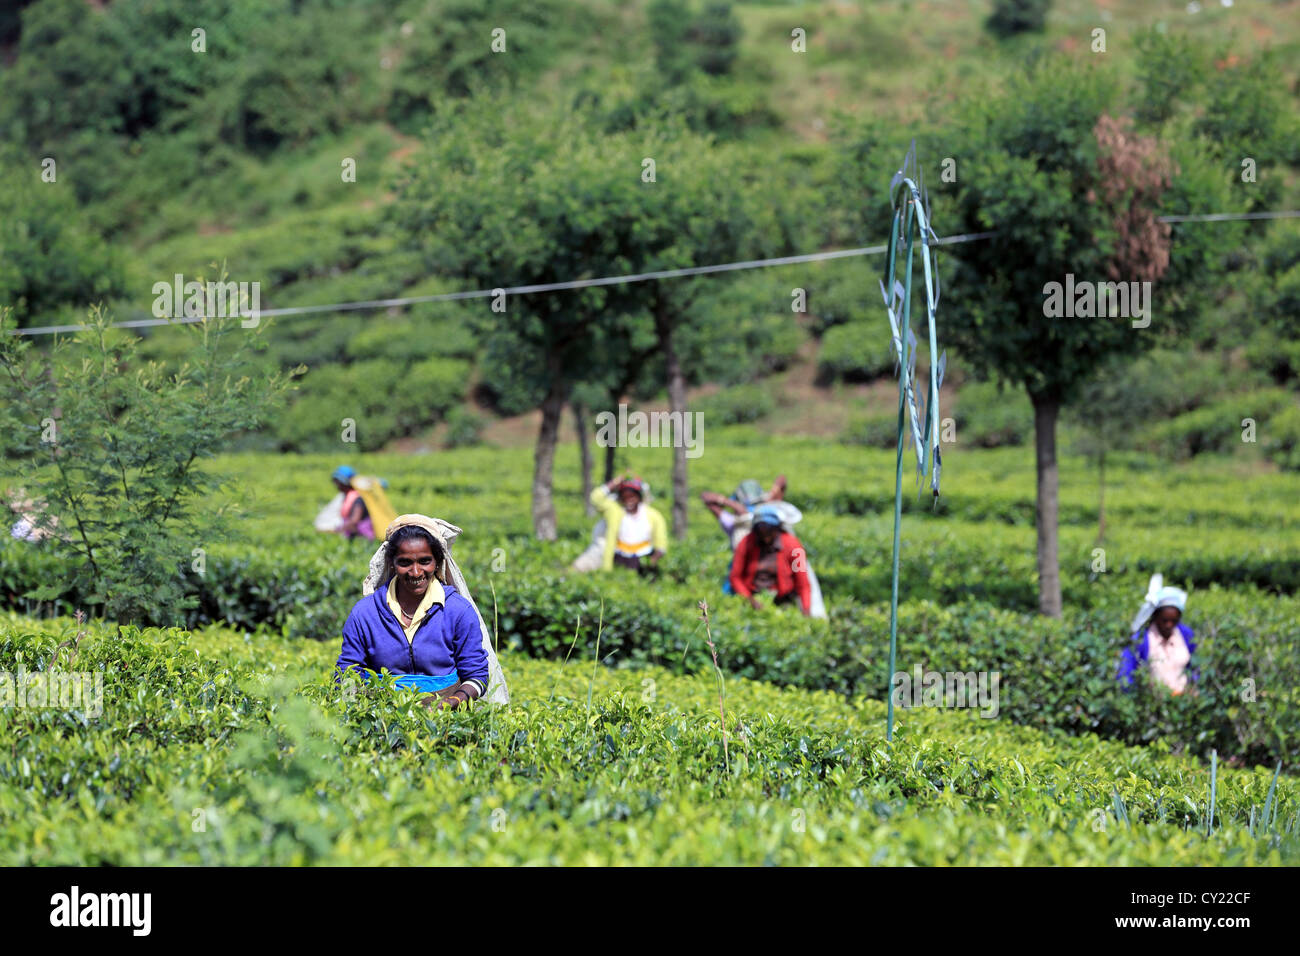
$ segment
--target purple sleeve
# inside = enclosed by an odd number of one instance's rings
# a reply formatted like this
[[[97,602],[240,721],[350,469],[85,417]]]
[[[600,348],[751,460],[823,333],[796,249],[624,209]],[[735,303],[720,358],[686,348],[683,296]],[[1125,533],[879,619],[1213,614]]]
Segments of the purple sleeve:
[[[1121,658],[1117,678],[1122,685],[1129,687],[1133,686],[1134,675],[1139,666],[1139,661],[1146,659],[1146,635],[1138,632],[1132,636],[1130,646],[1126,647]]]
[[[1186,644],[1189,652],[1189,657],[1195,654],[1195,643],[1193,639],[1194,634],[1191,628],[1180,623],[1178,626]],[[1199,679],[1199,668],[1192,667],[1189,660],[1189,664],[1187,671],[1190,681],[1195,682]]]
[[[462,598],[454,603],[457,609],[453,625],[453,659],[461,682],[472,680],[478,682],[482,691],[486,692],[489,676],[489,668],[487,656],[483,646],[483,637],[477,613],[469,600]]]
[[[718,513],[718,521],[724,531],[729,535],[731,534],[736,522],[736,515],[730,511],[724,509]]]
[[[350,668],[355,668],[359,671],[366,667],[366,657],[357,613],[355,609],[347,619],[343,627],[343,633],[342,648],[336,666],[335,681],[339,681],[343,673]]]

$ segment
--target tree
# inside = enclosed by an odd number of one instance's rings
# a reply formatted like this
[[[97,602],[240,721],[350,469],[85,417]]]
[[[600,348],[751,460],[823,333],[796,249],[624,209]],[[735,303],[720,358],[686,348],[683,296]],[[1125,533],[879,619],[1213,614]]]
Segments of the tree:
[[[789,252],[797,226],[781,191],[769,174],[770,161],[741,147],[719,146],[710,139],[675,128],[652,148],[657,162],[658,181],[636,195],[638,224],[623,233],[625,252],[641,271],[657,271]],[[686,415],[686,370],[683,360],[682,333],[710,323],[711,315],[695,308],[704,289],[723,280],[714,276],[701,279],[676,279],[625,286],[621,298],[629,312],[647,311],[651,317],[668,389],[670,413]],[[687,530],[689,497],[686,447],[679,441],[674,446],[672,523],[674,535],[683,539]]]
[[[1147,422],[1150,403],[1139,379],[1137,364],[1125,355],[1119,355],[1108,362],[1079,388],[1074,401],[1069,407],[1067,416],[1081,433],[1075,444],[1075,451],[1097,465],[1099,497],[1097,543],[1103,543],[1105,533],[1105,471],[1107,454],[1130,439]]]
[[[433,267],[463,277],[478,289],[529,286],[563,279],[655,271],[732,260],[782,243],[791,226],[765,179],[767,166],[735,148],[720,146],[669,118],[655,118],[634,129],[606,135],[587,108],[539,110],[501,101],[499,108],[449,109],[402,188],[394,213],[402,229]],[[533,511],[535,533],[544,540],[556,535],[550,480],[560,417],[575,384],[602,381],[609,389],[629,387],[646,365],[631,366],[648,327],[663,357],[672,410],[685,416],[685,375],[675,337],[682,327],[708,319],[689,310],[701,283],[713,279],[629,283],[512,297],[503,311],[481,310],[481,330],[512,356],[517,376],[528,382],[543,411],[534,460]],[[686,447],[677,447],[674,462],[674,531],[686,533]]]
[[[708,2],[698,12],[685,0],[652,0],[647,9],[649,30],[655,49],[655,62],[658,83],[671,87],[687,80],[695,66],[710,76],[721,76],[729,73],[738,54],[739,44],[743,30],[729,2]]]
[[[729,74],[736,58],[743,31],[730,3],[722,2],[710,2],[705,5],[692,24],[689,35],[698,48],[695,60],[702,71],[713,76]]]
[[[681,82],[687,78],[692,67],[692,60],[689,41],[691,26],[691,10],[686,0],[651,0],[646,12],[650,33],[655,49],[655,65],[661,82],[670,86]]]
[[[1060,410],[1109,357],[1148,350],[1178,322],[1146,302],[1148,327],[1139,319],[1104,308],[1073,309],[1064,317],[1050,307],[1049,283],[1084,282],[1157,282],[1163,275],[1186,275],[1169,267],[1181,252],[1155,218],[1173,174],[1166,156],[1153,140],[1132,134],[1108,116],[1116,101],[1113,83],[1100,71],[1043,64],[1008,82],[1002,94],[972,96],[946,145],[949,155],[967,158],[957,181],[951,219],[936,218],[951,233],[997,230],[992,238],[953,247],[958,266],[946,284],[941,312],[945,337],[980,374],[1024,386],[1035,409],[1039,602],[1042,614],[1060,616],[1061,598],[1057,552],[1057,492],[1056,424]],[[1167,282],[1152,286],[1163,304],[1178,285]]]
[[[568,278],[624,271],[606,231],[608,215],[620,215],[623,205],[615,196],[626,192],[628,184],[608,175],[600,141],[592,137],[584,111],[527,109],[507,99],[481,100],[444,104],[431,129],[432,136],[399,186],[401,200],[391,213],[410,244],[433,269],[464,279],[471,288],[499,289],[540,284]],[[535,535],[542,540],[555,540],[557,528],[552,492],[553,465],[561,417],[574,385],[591,377],[593,357],[600,354],[599,342],[621,319],[609,306],[610,290],[603,286],[563,292],[491,297],[471,321],[512,375],[511,391],[540,405],[542,415],[534,456],[532,511]],[[638,159],[624,178],[635,185]]]
[[[1271,234],[1256,250],[1257,281],[1250,287],[1250,298],[1260,324],[1247,344],[1247,353],[1281,385],[1300,377],[1300,226],[1293,222],[1274,223]]]
[[[84,215],[73,195],[71,186],[58,179],[58,165],[53,167],[54,182],[42,181],[42,164],[22,158],[14,151],[4,150],[0,152],[0,180],[6,184],[0,192],[0,302],[11,307],[20,325],[29,325],[33,319],[49,315],[65,305],[84,306],[97,299],[122,294],[125,282],[120,262],[99,236],[83,226]]]
[[[1051,5],[1051,0],[994,0],[993,8],[985,23],[986,28],[997,36],[1005,38],[1026,32],[1042,32],[1045,26],[1046,17]]]
[[[236,531],[231,510],[214,507],[212,498],[228,481],[201,466],[235,433],[258,428],[281,403],[288,379],[276,373],[262,376],[246,374],[252,348],[259,343],[264,326],[254,331],[241,328],[238,319],[215,319],[166,330],[171,334],[192,336],[191,359],[175,369],[138,361],[136,335],[112,329],[107,315],[96,306],[90,313],[89,329],[70,340],[60,340],[48,357],[9,330],[9,315],[0,315],[0,468],[43,508],[35,522],[50,536],[40,545],[54,550],[66,575],[28,594],[40,600],[55,598],[68,588],[120,624],[176,622],[175,614],[194,603],[190,576],[203,571],[206,548]]]

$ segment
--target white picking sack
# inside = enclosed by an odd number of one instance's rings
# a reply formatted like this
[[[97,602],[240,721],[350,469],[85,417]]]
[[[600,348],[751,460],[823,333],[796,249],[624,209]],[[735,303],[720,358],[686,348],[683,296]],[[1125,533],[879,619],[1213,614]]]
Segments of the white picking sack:
[[[601,569],[603,563],[604,549],[604,540],[607,528],[607,523],[603,518],[594,526],[591,543],[571,565],[573,570],[581,572],[589,572]]]
[[[819,583],[815,573],[809,563],[807,570],[810,584],[810,617],[822,619],[827,619],[827,613]]]
[[[314,521],[315,529],[322,532],[336,532],[343,524],[342,506],[345,495],[339,493],[318,513]]]

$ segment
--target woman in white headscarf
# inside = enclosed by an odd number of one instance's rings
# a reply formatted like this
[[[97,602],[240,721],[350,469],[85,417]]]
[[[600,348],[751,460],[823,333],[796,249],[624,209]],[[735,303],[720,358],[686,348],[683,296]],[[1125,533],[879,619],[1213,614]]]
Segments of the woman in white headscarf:
[[[1181,695],[1197,677],[1189,665],[1195,646],[1192,630],[1180,621],[1188,597],[1184,590],[1163,585],[1162,575],[1156,574],[1151,577],[1143,604],[1132,623],[1130,645],[1124,652],[1117,677],[1124,686],[1133,686],[1135,673],[1141,668],[1147,669],[1153,682],[1165,686],[1174,695]]]
[[[387,528],[384,541],[370,561],[370,571],[363,585],[363,596],[344,623],[342,649],[336,668],[341,673],[353,668],[364,676],[385,669],[397,678],[397,685],[439,695],[441,706],[453,709],[479,698],[507,704],[508,690],[485,623],[471,597],[466,582],[451,553],[451,545],[462,530],[442,520],[416,514],[399,515]]]

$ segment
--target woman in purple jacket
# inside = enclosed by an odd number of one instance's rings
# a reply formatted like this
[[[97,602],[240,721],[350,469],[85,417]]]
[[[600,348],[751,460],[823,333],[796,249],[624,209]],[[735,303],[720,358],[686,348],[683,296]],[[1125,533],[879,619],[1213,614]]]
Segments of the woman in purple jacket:
[[[1152,576],[1143,606],[1134,619],[1130,645],[1123,653],[1117,677],[1126,688],[1133,686],[1136,672],[1140,669],[1149,671],[1152,681],[1166,687],[1175,696],[1183,694],[1197,678],[1196,671],[1189,666],[1195,647],[1192,630],[1180,622],[1188,594],[1181,589],[1163,586],[1163,577],[1157,574]]]
[[[340,674],[354,668],[368,680],[369,673],[387,669],[400,686],[439,695],[441,707],[454,709],[484,695],[489,685],[490,665],[476,607],[448,579],[449,555],[439,538],[417,522],[401,524],[404,519],[423,516],[402,516],[390,526],[383,551],[382,583],[355,605],[343,627],[342,650],[336,665]]]

